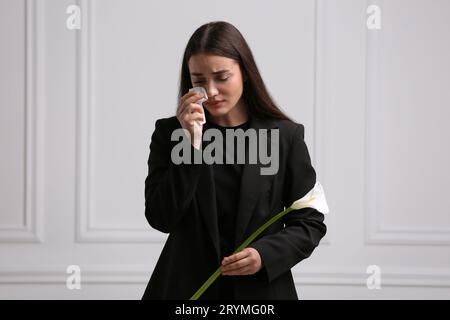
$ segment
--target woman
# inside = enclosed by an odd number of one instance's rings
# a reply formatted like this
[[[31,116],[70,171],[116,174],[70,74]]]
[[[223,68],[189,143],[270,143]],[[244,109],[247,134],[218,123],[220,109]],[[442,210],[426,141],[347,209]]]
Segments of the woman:
[[[149,171],[145,183],[145,216],[152,227],[169,235],[146,289],[142,299],[189,299],[220,265],[222,274],[203,294],[199,299],[298,299],[290,268],[311,255],[326,232],[323,213],[311,208],[294,210],[270,226],[246,248],[233,255],[234,250],[251,234],[265,222],[311,190],[316,182],[316,177],[304,139],[304,126],[294,122],[281,112],[268,93],[246,41],[234,26],[225,22],[212,22],[199,27],[189,40],[183,57],[179,96],[180,102],[175,116],[157,120],[151,140],[148,164]],[[225,134],[226,129],[261,130],[278,130],[277,142],[272,135],[264,140],[277,148],[279,167],[275,174],[261,175],[262,164],[238,163],[189,163],[173,164],[172,151],[177,142],[170,139],[175,129],[183,129],[190,142],[189,147],[193,156],[199,156],[207,143],[202,137],[209,128]],[[207,93],[207,101],[202,106],[196,103],[202,96],[188,91],[191,87],[203,87]],[[225,142],[223,157],[234,148]]]

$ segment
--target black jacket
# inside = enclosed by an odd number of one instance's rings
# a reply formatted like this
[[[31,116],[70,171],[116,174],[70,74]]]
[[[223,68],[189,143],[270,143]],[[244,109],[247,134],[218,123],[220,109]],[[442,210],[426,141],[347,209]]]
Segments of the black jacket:
[[[144,293],[142,299],[189,299],[196,291],[221,264],[216,208],[214,180],[212,166],[205,163],[199,164],[183,164],[175,165],[171,160],[171,149],[179,141],[171,141],[171,134],[174,129],[182,127],[177,118],[173,117],[157,120],[151,139],[148,163],[148,175],[145,181],[145,216],[150,225],[154,228],[169,235]],[[279,128],[279,169],[275,175],[260,175],[260,168],[269,165],[255,164],[244,164],[236,222],[236,230],[235,247],[239,246],[246,238],[265,222],[311,190],[316,182],[316,173],[312,166],[308,150],[304,140],[304,126],[287,120],[264,120],[251,117],[250,128],[261,129]],[[306,208],[299,210],[291,211],[259,235],[250,246],[258,250],[264,267],[254,275],[232,276],[234,282],[236,299],[298,299],[290,269],[305,258],[309,257],[326,232],[323,214],[312,208]],[[199,299],[216,299],[218,291],[218,278],[203,294]],[[191,152],[201,152],[191,146]],[[203,130],[209,127],[206,123]],[[270,143],[270,134],[267,139]]]

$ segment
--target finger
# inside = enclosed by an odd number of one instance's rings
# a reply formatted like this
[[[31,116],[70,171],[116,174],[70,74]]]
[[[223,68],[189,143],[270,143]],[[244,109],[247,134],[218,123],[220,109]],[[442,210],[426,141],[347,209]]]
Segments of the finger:
[[[246,257],[237,261],[221,267],[221,270],[225,272],[239,269],[243,267],[248,266],[252,264],[252,261],[250,257]]]
[[[180,104],[187,104],[195,102],[203,98],[203,95],[200,94],[193,91],[188,95],[188,94],[183,97],[180,102]]]
[[[235,262],[248,256],[250,253],[249,251],[244,249],[244,250],[241,251],[223,259],[223,263],[224,265]]]
[[[180,101],[183,102],[192,97],[196,95],[197,93],[198,95],[198,93],[194,91],[189,91],[191,92],[188,92],[184,95],[181,97]]]
[[[196,112],[197,113],[190,114],[188,117],[189,120],[187,121],[190,122],[202,121],[204,120],[204,116],[200,113]]]
[[[203,96],[193,91],[192,91],[188,93],[181,98],[180,101],[178,109],[180,113],[184,111],[184,110],[189,104],[197,101],[201,99],[202,97]]]
[[[197,111],[198,112],[190,113],[187,110],[180,115],[179,114],[178,119],[181,119],[182,122],[189,123],[197,117],[200,117],[201,113]]]
[[[203,118],[197,113],[195,114],[187,114],[183,115],[181,119],[182,119],[184,123],[190,126],[193,125],[194,122],[199,121]]]
[[[186,108],[187,110],[187,112],[192,113],[196,112],[203,113],[204,110],[202,106],[198,104],[192,103]]]
[[[193,123],[198,121],[203,122],[204,119],[205,121],[205,117],[203,113],[198,112],[195,112],[191,113],[187,113],[183,116],[183,120],[190,125],[194,124]]]
[[[203,107],[198,104],[192,103],[182,109],[180,113],[181,116],[185,115],[183,114],[188,114],[196,112],[202,113],[204,112]]]
[[[222,273],[223,275],[230,276],[249,275],[254,273],[251,267],[249,266],[245,266],[241,268],[228,271]]]
[[[243,252],[241,251],[237,253],[236,253],[224,258],[223,262],[226,264],[232,263],[240,259],[243,254]]]

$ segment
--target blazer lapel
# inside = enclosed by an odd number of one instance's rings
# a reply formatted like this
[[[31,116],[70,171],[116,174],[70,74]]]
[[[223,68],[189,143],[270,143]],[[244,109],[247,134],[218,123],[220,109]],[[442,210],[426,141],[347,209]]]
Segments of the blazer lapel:
[[[196,191],[198,202],[199,209],[203,215],[207,230],[210,235],[213,245],[216,250],[216,256],[218,263],[220,260],[220,244],[218,224],[218,218],[216,202],[216,195],[215,184],[212,167],[211,165],[205,165],[202,173],[199,179],[198,186]]]
[[[251,164],[247,163],[243,164],[243,168],[240,186],[238,208],[237,206],[235,233],[235,241],[236,247],[244,241],[245,232],[250,220],[254,208],[262,192],[269,188],[274,176],[272,175],[261,175],[262,166],[258,159],[257,164]],[[220,261],[220,242],[218,224],[214,175],[212,165],[206,165],[199,179],[198,186],[196,192],[199,208],[202,214],[213,244],[216,250],[218,264]],[[278,128],[269,120],[258,119],[251,117],[249,127],[256,129],[258,138],[259,139],[267,140],[267,144],[270,145],[270,135],[261,136],[258,129],[267,129]],[[203,140],[202,149],[207,145],[211,142]],[[246,162],[248,162],[248,148],[246,148]],[[208,129],[208,125],[204,125],[204,130]]]
[[[263,166],[258,160],[256,164],[245,163],[243,166],[240,189],[240,194],[236,218],[235,235],[235,243],[237,248],[245,239],[246,233],[245,233],[253,212],[255,206],[261,194],[269,188],[275,175],[261,175],[261,169]],[[259,129],[267,129],[269,130],[278,127],[272,121],[255,118],[251,118],[250,127],[256,129],[258,140],[260,139],[267,140],[267,144],[269,147],[271,139],[269,134],[263,136],[259,131]],[[248,159],[248,149],[246,149],[246,159]]]

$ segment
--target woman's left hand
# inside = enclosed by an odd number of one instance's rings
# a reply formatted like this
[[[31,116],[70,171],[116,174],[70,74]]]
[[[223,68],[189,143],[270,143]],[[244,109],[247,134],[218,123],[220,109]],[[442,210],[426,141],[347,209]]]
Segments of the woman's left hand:
[[[250,275],[255,273],[259,271],[262,267],[261,257],[256,249],[248,247],[239,252],[227,257],[222,260],[222,264],[221,269],[222,275]]]

